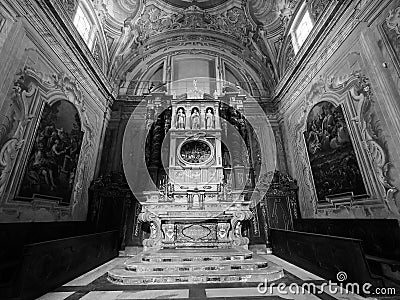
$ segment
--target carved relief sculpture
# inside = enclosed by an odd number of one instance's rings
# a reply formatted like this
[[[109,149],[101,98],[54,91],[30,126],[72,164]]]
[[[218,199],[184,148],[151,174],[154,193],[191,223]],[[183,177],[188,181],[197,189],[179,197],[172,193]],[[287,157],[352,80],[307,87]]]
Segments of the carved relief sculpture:
[[[354,87],[351,89],[350,96],[353,101],[358,104],[357,107],[358,116],[356,119],[361,130],[361,137],[367,148],[367,150],[371,158],[379,183],[384,190],[384,198],[385,204],[389,211],[395,214],[400,213],[399,205],[394,200],[394,196],[398,191],[397,187],[393,186],[388,173],[391,167],[391,163],[388,156],[388,151],[384,135],[377,122],[374,122],[376,116],[373,111],[374,103],[372,90],[368,78],[361,74],[355,73],[353,75],[355,79]]]

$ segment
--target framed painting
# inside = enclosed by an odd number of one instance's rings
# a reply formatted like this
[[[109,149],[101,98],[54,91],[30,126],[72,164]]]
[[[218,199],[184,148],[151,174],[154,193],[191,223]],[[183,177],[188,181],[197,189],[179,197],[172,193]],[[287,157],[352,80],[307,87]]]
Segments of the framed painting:
[[[319,201],[326,201],[326,197],[335,197],[335,195],[351,194],[354,196],[359,196],[367,194],[360,169],[343,112],[342,106],[335,106],[332,102],[324,101],[315,105],[311,110],[307,118],[307,127],[304,133],[305,141],[317,196]]]
[[[68,205],[70,202],[83,136],[80,118],[77,110],[74,105],[65,100],[59,100],[51,105],[45,104],[40,121],[38,125],[25,169],[22,181],[19,188],[18,195],[19,200],[31,201],[37,199],[56,200],[63,204]]]

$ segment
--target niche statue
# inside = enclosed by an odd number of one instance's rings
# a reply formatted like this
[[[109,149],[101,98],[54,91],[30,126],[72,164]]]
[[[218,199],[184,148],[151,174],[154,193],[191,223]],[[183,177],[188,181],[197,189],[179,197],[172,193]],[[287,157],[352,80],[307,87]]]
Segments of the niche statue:
[[[214,115],[212,109],[213,108],[207,108],[206,113],[206,129],[210,129],[214,128]]]
[[[197,108],[193,108],[191,118],[191,128],[194,129],[200,129],[200,119],[199,110]]]
[[[181,108],[179,108],[177,114],[176,128],[179,129],[185,129],[185,120],[186,118],[184,110]]]

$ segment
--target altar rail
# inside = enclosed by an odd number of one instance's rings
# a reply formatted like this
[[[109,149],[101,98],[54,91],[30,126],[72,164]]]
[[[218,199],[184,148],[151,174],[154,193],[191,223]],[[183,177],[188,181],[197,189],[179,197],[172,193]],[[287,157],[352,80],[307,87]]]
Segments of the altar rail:
[[[364,252],[361,240],[341,237],[302,232],[277,229],[271,229],[270,231],[274,254],[279,257],[319,276],[327,280],[331,280],[337,282],[337,273],[341,271],[347,273],[347,280],[343,283],[358,283],[362,285],[365,283],[369,283],[375,286],[383,286],[383,282],[381,278],[371,274]]]
[[[16,252],[10,256],[10,248],[4,247],[0,253],[0,299],[31,299],[54,289],[80,275],[102,264],[118,255],[118,231],[109,231],[105,232],[75,236],[59,239],[23,245],[20,248],[14,247]],[[7,245],[7,240],[2,240],[2,244]],[[19,233],[15,231],[15,236]]]

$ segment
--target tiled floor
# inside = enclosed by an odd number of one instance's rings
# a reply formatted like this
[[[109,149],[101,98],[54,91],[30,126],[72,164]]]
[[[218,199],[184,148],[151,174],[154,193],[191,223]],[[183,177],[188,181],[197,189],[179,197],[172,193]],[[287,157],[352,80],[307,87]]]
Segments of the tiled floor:
[[[129,286],[115,285],[108,282],[106,278],[106,272],[117,265],[122,264],[127,258],[119,257],[75,279],[52,292],[45,295],[39,298],[41,300],[103,300],[126,299],[211,299],[215,300],[228,299],[242,299],[246,300],[257,299],[266,299],[270,300],[281,299],[308,300],[334,300],[338,299],[343,300],[351,300],[366,299],[357,295],[345,293],[332,293],[327,289],[321,289],[321,284],[327,281],[319,277],[295,266],[273,255],[267,255],[267,259],[283,267],[285,273],[285,277],[275,282],[276,285],[280,283],[286,287],[278,289],[277,286],[268,289],[263,293],[257,289],[257,283],[248,283],[230,284],[226,283],[200,284],[186,285],[182,284],[164,285],[133,285]],[[306,287],[304,292],[293,293],[288,287],[292,284],[299,286],[304,283],[314,284],[317,288],[314,291]]]

